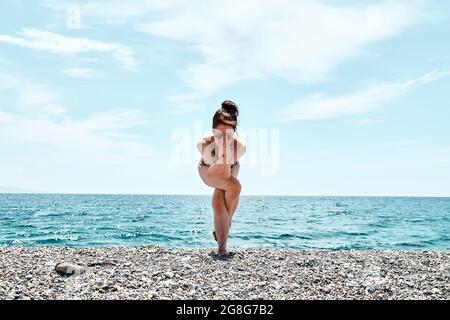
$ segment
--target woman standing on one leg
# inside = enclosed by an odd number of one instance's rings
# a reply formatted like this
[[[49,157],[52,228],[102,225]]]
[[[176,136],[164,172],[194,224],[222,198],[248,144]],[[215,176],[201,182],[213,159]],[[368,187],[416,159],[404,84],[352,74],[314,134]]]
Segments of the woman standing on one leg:
[[[202,155],[198,168],[200,176],[206,185],[215,189],[212,198],[212,206],[214,213],[214,220],[215,230],[213,234],[218,243],[218,253],[222,255],[226,254],[226,249],[229,232],[233,217],[238,207],[241,190],[241,184],[237,178],[240,168],[239,160],[245,152],[246,148],[236,135],[237,119],[239,112],[237,105],[230,100],[226,100],[215,114],[213,118],[213,134],[202,139],[196,146]]]

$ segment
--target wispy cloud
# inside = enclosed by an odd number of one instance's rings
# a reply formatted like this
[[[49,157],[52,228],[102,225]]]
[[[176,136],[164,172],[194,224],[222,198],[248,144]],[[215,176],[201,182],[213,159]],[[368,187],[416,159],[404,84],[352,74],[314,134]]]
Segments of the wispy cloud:
[[[184,101],[183,99],[179,99],[179,97],[170,97],[166,99],[171,103],[172,103],[172,108],[167,109],[167,113],[172,114],[184,114],[189,113],[195,111],[203,110],[207,108],[207,105],[201,102],[197,101]]]
[[[0,130],[3,137],[14,143],[21,143],[26,142],[44,146],[48,148],[69,149],[76,146],[81,149],[86,148],[85,151],[93,151],[94,148],[101,148],[106,147],[115,149],[124,146],[130,146],[134,147],[141,144],[131,141],[118,142],[107,137],[120,134],[122,129],[133,128],[140,126],[146,122],[142,120],[136,121],[137,110],[123,110],[114,110],[104,113],[96,113],[83,120],[76,120],[70,117],[65,117],[64,119],[38,118],[27,115],[22,115],[11,113],[3,113],[4,125]],[[151,149],[143,144],[141,150],[149,150]],[[118,122],[120,116],[122,121]]]
[[[93,69],[85,68],[70,68],[72,69],[67,69],[63,70],[63,73],[67,75],[67,76],[79,78],[87,78],[91,77],[94,73],[94,71]]]
[[[343,62],[366,52],[368,45],[399,34],[422,19],[428,6],[422,1],[375,1],[369,5],[352,3],[343,5],[327,1],[266,0],[228,1],[221,3],[206,2],[201,0],[179,1],[163,1],[132,0],[128,1],[111,1],[104,3],[97,1],[88,1],[77,4],[86,23],[130,23],[142,32],[186,43],[204,59],[201,63],[192,64],[179,71],[179,76],[190,90],[184,93],[175,94],[166,100],[177,105],[175,112],[183,112],[200,109],[199,105],[194,102],[210,95],[227,86],[246,79],[259,79],[268,75],[273,75],[295,82],[313,82],[323,80]],[[42,5],[59,12],[65,11],[71,2],[51,0],[41,0]]]
[[[119,190],[126,180],[128,184],[123,190],[133,187],[132,181],[137,182],[143,174],[147,174],[145,182],[150,180],[152,173],[144,171],[149,167],[155,167],[159,154],[154,148],[147,144],[136,140],[142,138],[127,131],[148,123],[142,113],[135,109],[114,109],[104,112],[96,112],[82,118],[75,118],[64,108],[59,105],[61,99],[58,91],[46,84],[40,84],[37,96],[26,91],[35,84],[30,80],[24,81],[22,77],[2,74],[0,78],[0,117],[0,150],[4,150],[0,159],[0,175],[4,183],[32,188],[39,190],[51,190],[59,192],[103,192]],[[120,186],[115,185],[118,180],[122,181]],[[86,177],[97,177],[88,181]],[[51,91],[44,94],[43,89]],[[52,171],[51,178],[47,173]]]
[[[281,120],[287,122],[299,120],[314,120],[332,118],[348,115],[364,113],[373,110],[388,101],[404,94],[412,89],[440,79],[450,74],[450,70],[436,70],[418,78],[391,83],[374,85],[356,92],[340,96],[333,97],[329,97],[319,94],[312,95],[306,98],[296,102],[282,111]]]
[[[16,36],[0,34],[0,42],[11,44],[23,47],[63,54],[74,54],[92,52],[110,53],[124,68],[130,71],[137,71],[139,64],[134,57],[134,51],[130,48],[121,44],[115,43],[111,43],[93,40],[86,38],[78,38],[68,37],[55,33],[37,29],[24,29]]]
[[[137,127],[145,124],[148,122],[143,117],[142,113],[135,109],[118,109],[110,111],[93,114],[89,119],[79,122],[79,125],[84,128],[92,131],[115,130],[131,128]]]
[[[197,101],[212,95],[224,88],[245,81],[274,76],[295,83],[310,83],[324,80],[342,63],[365,53],[369,45],[398,34],[419,21],[424,11],[424,1],[376,1],[374,5],[367,6],[357,3],[344,5],[324,0],[311,1],[285,0],[235,0],[216,2],[199,0],[181,1],[161,1],[131,0],[130,1],[88,2],[79,5],[85,23],[132,23],[137,30],[150,35],[162,37],[186,44],[193,52],[201,57],[201,61],[190,64],[179,71],[179,76],[185,85],[182,92],[176,93],[166,100],[175,105],[177,111],[190,110],[182,105]],[[63,4],[53,0],[45,0],[42,4],[60,12],[70,3]]]
[[[183,0],[129,0],[125,1],[119,0],[112,0],[107,2],[97,1],[88,1],[83,3],[70,1],[67,2],[59,0],[40,0],[41,5],[54,11],[59,13],[59,15],[66,13],[69,8],[75,6],[80,9],[83,17],[94,18],[96,23],[111,24],[128,23],[132,19],[141,17],[145,15],[153,13],[158,10],[170,8],[177,4],[182,4]]]
[[[172,98],[180,102],[208,96],[227,86],[246,80],[262,78],[266,76],[276,76],[295,83],[315,82],[325,79],[342,62],[362,54],[368,45],[395,35],[416,22],[419,18],[419,10],[414,1],[408,2],[381,1],[377,6],[366,7],[359,4],[342,6],[323,1],[270,0],[262,1],[227,1],[219,3],[214,2],[192,1],[166,8],[161,18],[139,24],[137,29],[143,32],[187,43],[193,46],[194,51],[203,57],[203,62],[192,64],[180,72],[181,78],[193,94],[179,94]]]
[[[52,118],[57,115],[68,114],[68,110],[62,106],[61,98],[57,89],[45,83],[37,84],[30,80],[25,80],[21,77],[13,74],[4,73],[0,77],[0,92],[6,93],[10,93],[12,97],[11,102],[2,99],[0,106],[0,122],[7,123],[17,126],[26,120],[30,120],[48,121],[49,125],[53,127],[57,124],[62,126],[66,125],[70,127],[77,128],[83,131],[111,134],[120,134],[120,130],[137,127],[146,124],[147,121],[141,112],[136,109],[127,108],[108,110],[110,111],[98,112],[93,114],[85,120],[74,120],[68,115],[63,118]]]
[[[1,109],[5,109],[17,111],[26,114],[33,114],[41,116],[54,116],[63,114],[67,112],[65,108],[61,106],[60,98],[59,94],[55,88],[48,84],[42,83],[36,83],[32,81],[23,79],[17,76],[3,72],[0,76],[0,92],[6,93],[10,93],[15,101],[13,106],[8,106],[4,101],[2,104]]]
[[[131,117],[126,116],[125,111],[121,111],[122,123],[118,125],[116,117],[112,116],[106,117],[102,114],[95,114],[84,120],[76,120],[70,117],[59,120],[52,118],[39,118],[9,113],[0,113],[0,149],[9,151],[4,153],[0,159],[0,174],[4,183],[38,189],[52,190],[54,192],[103,192],[133,189],[132,181],[139,182],[143,174],[148,182],[152,174],[146,169],[154,167],[159,155],[152,147],[144,143],[135,141],[136,137],[126,136],[121,136],[121,129],[135,127],[138,123],[134,120],[135,111],[130,110]],[[49,167],[52,173],[48,177]]]
[[[9,113],[4,112],[0,111],[0,123],[12,123],[13,121],[13,116]]]

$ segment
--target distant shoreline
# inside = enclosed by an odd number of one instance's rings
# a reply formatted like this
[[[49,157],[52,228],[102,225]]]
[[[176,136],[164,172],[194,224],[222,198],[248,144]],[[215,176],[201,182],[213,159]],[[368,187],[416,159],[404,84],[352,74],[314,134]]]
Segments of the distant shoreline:
[[[358,251],[317,251],[232,248],[230,257],[222,258],[214,254],[214,249],[177,249],[153,246],[94,248],[53,247],[0,247],[0,299],[81,299],[85,300],[120,299],[193,300],[214,299],[293,299],[297,300],[324,299],[362,299],[366,300],[405,299],[450,299],[450,252],[384,250]],[[75,264],[84,271],[80,275],[62,276],[55,271],[55,266],[63,262]]]
[[[448,196],[395,196],[369,195],[365,196],[345,195],[261,195],[243,194],[242,197],[275,197],[298,198],[381,198],[414,199],[450,199],[450,195]],[[62,193],[40,192],[0,192],[0,195],[52,195],[85,196],[195,196],[203,197],[212,195],[208,194],[151,194],[115,193]]]

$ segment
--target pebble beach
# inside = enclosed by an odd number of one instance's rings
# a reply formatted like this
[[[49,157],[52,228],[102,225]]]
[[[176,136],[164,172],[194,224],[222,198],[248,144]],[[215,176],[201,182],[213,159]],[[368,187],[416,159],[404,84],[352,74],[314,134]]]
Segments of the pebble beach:
[[[355,299],[372,300],[405,299],[450,300],[450,251],[316,251],[232,248],[228,256],[216,256],[214,249],[181,249],[156,246],[136,247],[83,248],[69,247],[0,247],[0,300],[150,300],[294,300],[351,300]],[[73,267],[64,269],[65,264]]]

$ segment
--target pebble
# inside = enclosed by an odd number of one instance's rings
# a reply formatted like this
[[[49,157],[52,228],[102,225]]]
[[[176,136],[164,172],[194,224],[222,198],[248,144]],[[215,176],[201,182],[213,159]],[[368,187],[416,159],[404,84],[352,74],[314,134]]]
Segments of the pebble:
[[[81,266],[75,264],[67,263],[60,263],[55,267],[55,271],[60,274],[63,275],[71,276],[72,275],[80,275],[84,273],[85,272],[85,268]]]
[[[432,288],[432,293],[435,294],[440,294],[438,295],[442,294],[442,291],[436,288],[434,288],[433,290]]]
[[[256,300],[267,299],[283,300],[350,299],[376,300],[381,299],[448,299],[450,278],[448,267],[450,252],[392,251],[316,251],[233,248],[233,255],[223,259],[210,258],[211,249],[176,249],[153,246],[145,246],[133,248],[116,247],[104,248],[41,247],[37,248],[13,247],[0,247],[0,299],[31,299],[35,300],[86,299],[92,300],[155,299],[164,300],[217,299],[238,300],[245,298]],[[61,277],[57,274],[73,275],[73,270],[69,272],[69,266],[79,271],[78,276]],[[65,262],[55,268],[55,261]],[[71,260],[80,262],[72,265]]]

